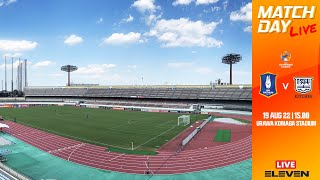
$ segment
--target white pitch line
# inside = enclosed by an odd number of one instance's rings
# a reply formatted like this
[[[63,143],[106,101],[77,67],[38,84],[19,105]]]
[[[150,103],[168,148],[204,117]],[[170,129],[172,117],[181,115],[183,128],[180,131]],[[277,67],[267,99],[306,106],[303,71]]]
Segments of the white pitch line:
[[[73,150],[70,154],[68,158],[68,162],[70,158],[73,153],[80,147],[86,144],[83,143],[81,144]]]
[[[148,166],[146,161],[145,164],[148,170],[154,175],[153,171],[151,171],[151,170]]]
[[[133,124],[138,122],[139,121],[135,121],[131,123],[128,123],[129,121],[126,123],[114,126],[110,128],[108,128],[114,130],[114,128],[116,128],[128,125],[129,124]]]
[[[151,141],[164,134],[175,128],[177,126],[174,126],[174,127],[162,133],[147,141],[143,143],[138,146],[137,146],[134,148],[132,149],[136,149],[145,144]]]
[[[155,127],[159,127],[173,121],[175,120],[171,120],[169,121],[168,121],[157,126]]]
[[[110,162],[124,155],[125,153],[122,154],[113,158],[109,160]]]
[[[53,153],[58,152],[64,150],[70,149],[76,147],[81,146],[83,143],[79,144],[74,145],[61,148],[55,149],[47,152],[49,153]]]

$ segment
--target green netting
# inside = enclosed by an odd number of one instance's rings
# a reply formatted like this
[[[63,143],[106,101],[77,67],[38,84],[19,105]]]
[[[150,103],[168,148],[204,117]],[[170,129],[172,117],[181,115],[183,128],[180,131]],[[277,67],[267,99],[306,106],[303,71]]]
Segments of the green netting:
[[[251,163],[251,159],[240,163],[220,168],[192,173],[188,173],[175,175],[153,175],[155,176],[120,173],[109,171],[101,170],[78,164],[61,159],[38,149],[15,138],[6,134],[2,134],[3,137],[14,142],[15,144],[8,146],[0,146],[0,150],[9,150],[12,152],[5,156],[8,160],[6,164],[17,171],[34,179],[80,180],[86,180],[90,179],[99,180],[103,180],[107,179],[110,180],[114,179],[119,180],[146,180],[150,179],[155,180],[186,180],[184,179],[193,180],[201,179],[232,180],[247,180],[251,179],[251,171],[252,167]]]

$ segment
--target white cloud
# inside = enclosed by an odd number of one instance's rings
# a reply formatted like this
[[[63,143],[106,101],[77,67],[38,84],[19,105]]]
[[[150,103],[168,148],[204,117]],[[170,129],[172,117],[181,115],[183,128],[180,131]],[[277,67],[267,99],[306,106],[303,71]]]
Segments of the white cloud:
[[[194,0],[175,0],[172,4],[173,6],[182,5],[188,5]]]
[[[90,74],[90,76],[83,74],[84,75],[78,74],[77,75],[77,70],[72,76],[72,82],[74,83],[78,83],[83,84],[81,83],[96,84],[105,85],[109,85],[118,84],[116,85],[122,84],[122,86],[127,79],[128,79],[127,77],[123,78],[120,74],[114,73],[95,74]]]
[[[33,67],[39,68],[40,67],[46,67],[54,64],[56,63],[48,60],[44,61],[38,62],[33,65]]]
[[[239,9],[241,10],[231,12],[230,16],[230,20],[233,21],[239,21],[248,22],[252,22],[252,4],[251,2],[249,3],[244,6]]]
[[[252,26],[248,26],[243,29],[245,33],[246,32],[252,32]]]
[[[211,9],[207,9],[203,10],[204,13],[217,12],[221,11],[223,9],[220,7],[217,6],[213,7],[209,8]]]
[[[136,8],[141,12],[151,11],[150,12],[157,10],[155,9],[157,8],[154,4],[154,0],[137,0],[131,5]]]
[[[210,68],[204,67],[198,67],[200,68],[196,68],[195,71],[196,73],[205,74],[209,74],[213,72],[214,71]]]
[[[77,69],[79,70],[75,71],[75,74],[84,75],[101,75],[105,73],[109,70],[116,67],[116,65],[114,64],[91,64],[85,67],[81,67]]]
[[[149,26],[160,18],[161,18],[162,14],[160,13],[158,16],[157,10],[161,10],[161,7],[154,4],[155,2],[155,0],[136,0],[132,5],[132,7],[135,7],[138,11],[142,13],[144,20],[145,18],[145,23]]]
[[[126,20],[126,22],[130,22],[134,20],[134,17],[130,15],[129,16]]]
[[[229,3],[228,0],[227,0],[222,3],[223,5],[223,10],[226,10],[228,6]]]
[[[0,40],[0,51],[24,51],[31,50],[37,47],[37,42],[28,41],[24,40]]]
[[[11,59],[7,60],[7,70],[10,70],[12,68]],[[15,60],[13,63],[13,68],[16,69],[17,68],[19,64],[19,60]],[[5,63],[1,64],[0,65],[0,69],[4,69],[5,67]],[[29,61],[28,60],[27,64],[30,65],[33,63]],[[20,63],[25,62],[23,61],[25,60],[21,59]]]
[[[195,54],[197,53],[197,51],[193,51],[190,53]]]
[[[198,5],[205,4],[205,5],[218,2],[220,0],[196,0],[196,4]]]
[[[212,12],[218,12],[223,8],[216,6],[211,8]]]
[[[137,67],[137,65],[128,65],[128,68],[131,69],[136,69]]]
[[[7,5],[17,2],[17,0],[9,0],[6,2],[6,6]]]
[[[10,60],[10,62],[7,61],[6,67],[7,65],[7,70],[10,70],[12,65]],[[19,63],[20,62],[16,61],[13,63],[13,68],[16,69]],[[5,63],[1,63],[3,64],[0,64],[0,69],[4,69],[5,67]]]
[[[187,5],[191,4],[194,0],[175,0],[172,4],[173,6],[182,5]],[[195,4],[198,5],[206,5],[218,2],[220,0],[195,0]]]
[[[65,39],[64,43],[70,46],[72,46],[83,42],[83,38],[74,34],[73,34],[69,36],[65,38]]]
[[[151,14],[150,15],[145,17],[145,22],[148,26],[156,22],[161,18],[162,14],[158,15],[157,15],[153,13]]]
[[[103,43],[108,44],[127,44],[140,43],[144,41],[141,38],[141,34],[139,33],[131,32],[127,34],[119,33],[114,33],[110,36],[105,38],[103,41]]]
[[[134,17],[130,15],[128,16],[130,17],[122,19],[121,23],[130,22],[134,20]]]
[[[101,16],[96,22],[98,24],[102,23],[104,20]]]
[[[2,56],[4,57],[2,58],[7,57],[7,59],[9,59],[13,57],[14,58],[21,57],[22,55],[22,53],[6,53]]]
[[[144,35],[157,37],[160,42],[161,42],[163,47],[192,47],[196,46],[201,47],[221,47],[224,42],[217,40],[210,36],[217,26],[222,23],[222,19],[218,22],[205,23],[201,21],[192,21],[188,19],[184,18],[179,19],[174,19],[168,20],[162,19],[156,22],[155,26],[147,33]]]
[[[54,74],[49,74],[50,77],[60,77],[64,76],[64,74],[58,73],[52,73]]]
[[[169,63],[167,64],[169,68],[184,68],[191,67],[195,64],[191,62],[172,62],[174,63]]]
[[[13,3],[17,2],[17,0],[0,0],[0,7],[5,5],[9,5]]]

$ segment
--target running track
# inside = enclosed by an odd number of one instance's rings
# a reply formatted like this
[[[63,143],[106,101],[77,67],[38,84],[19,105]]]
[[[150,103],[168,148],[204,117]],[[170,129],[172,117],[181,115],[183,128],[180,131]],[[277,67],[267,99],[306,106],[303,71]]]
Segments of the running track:
[[[240,162],[251,158],[252,149],[251,146],[252,137],[251,135],[233,142],[217,146],[201,148],[190,150],[183,150],[178,153],[159,150],[159,154],[155,156],[144,156],[124,154],[109,152],[105,150],[107,148],[85,143],[45,132],[26,126],[9,121],[5,121],[5,124],[9,125],[10,129],[5,131],[9,134],[48,153],[73,162],[101,169],[127,173],[144,174],[149,169],[155,174],[174,174],[190,172],[216,168]]]

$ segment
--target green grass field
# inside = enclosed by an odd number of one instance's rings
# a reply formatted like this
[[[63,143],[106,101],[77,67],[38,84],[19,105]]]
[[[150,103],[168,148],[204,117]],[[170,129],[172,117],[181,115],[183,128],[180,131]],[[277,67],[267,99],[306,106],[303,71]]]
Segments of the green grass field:
[[[133,142],[134,150],[154,151],[176,136],[189,126],[177,126],[177,117],[183,114],[167,113],[157,113],[134,111],[121,111],[102,109],[94,109],[69,106],[44,106],[42,107],[18,108],[0,108],[0,115],[7,119],[11,120],[15,117],[18,123],[24,124],[38,129],[85,142],[108,147],[114,147],[126,149],[131,149],[131,142]],[[206,115],[191,115],[191,124],[198,120],[206,118]]]
[[[219,131],[218,129],[214,138],[214,142],[230,142],[231,138],[231,131],[229,130],[225,130],[219,129]]]

